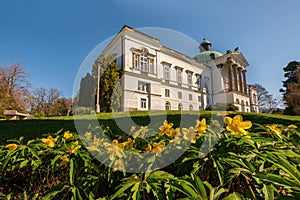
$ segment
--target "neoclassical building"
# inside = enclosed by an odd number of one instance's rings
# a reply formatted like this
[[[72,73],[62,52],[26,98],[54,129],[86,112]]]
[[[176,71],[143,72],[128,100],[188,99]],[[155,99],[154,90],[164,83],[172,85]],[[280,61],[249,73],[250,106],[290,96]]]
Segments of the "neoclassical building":
[[[209,105],[219,103],[231,103],[238,107],[239,111],[248,112],[258,112],[257,98],[257,94],[254,86],[247,85],[246,76],[246,69],[249,64],[241,52],[236,48],[233,52],[227,51],[224,55],[219,52],[211,50],[211,44],[208,40],[204,39],[199,47],[200,51],[198,55],[191,57],[177,51],[161,44],[160,40],[151,36],[125,25],[108,45],[103,52],[104,55],[115,54],[117,61],[123,72],[121,83],[123,91],[121,102],[122,111],[135,110],[200,110],[204,109]]]

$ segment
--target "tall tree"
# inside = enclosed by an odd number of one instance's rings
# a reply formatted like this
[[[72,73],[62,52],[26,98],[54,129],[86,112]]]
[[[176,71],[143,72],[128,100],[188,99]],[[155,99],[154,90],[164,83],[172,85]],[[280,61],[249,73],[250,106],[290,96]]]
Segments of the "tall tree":
[[[120,106],[120,98],[122,90],[119,82],[120,80],[120,74],[119,67],[115,61],[113,61],[107,67],[101,75],[100,82],[100,108],[105,112],[110,112],[114,110],[119,110]]]
[[[89,107],[90,107],[94,108],[95,104],[95,100],[96,84],[96,79],[89,73],[87,73],[87,75],[81,79],[80,86],[80,88],[78,96],[78,106]]]
[[[15,63],[17,64],[11,64],[7,67],[1,67],[0,65],[0,113],[1,113],[6,109],[12,109],[20,111],[23,111],[29,108],[28,100],[30,96],[30,94],[28,90],[30,86],[30,84],[28,80],[29,75],[25,72],[20,63]]]
[[[119,83],[121,74],[119,66],[117,64],[115,59],[113,55],[104,56],[102,53],[96,60],[93,65],[92,72],[87,74],[86,76],[81,79],[80,89],[79,89],[77,105],[87,107],[91,107],[95,108],[95,104],[97,103],[97,97],[99,99],[101,111],[106,112],[110,112],[113,110],[119,110],[121,104],[120,99],[122,92],[121,87]],[[99,97],[97,95],[98,83],[97,85],[99,79]]]
[[[288,88],[288,84],[295,83],[297,83],[296,70],[300,63],[296,61],[290,61],[287,66],[283,68],[284,74],[284,78],[285,76],[286,80],[282,81],[283,85],[283,88],[280,89],[281,94],[282,92],[283,98],[285,102],[286,107],[284,111],[285,114],[294,114],[293,109],[294,111],[293,105],[288,105],[286,99],[288,92],[289,94]]]

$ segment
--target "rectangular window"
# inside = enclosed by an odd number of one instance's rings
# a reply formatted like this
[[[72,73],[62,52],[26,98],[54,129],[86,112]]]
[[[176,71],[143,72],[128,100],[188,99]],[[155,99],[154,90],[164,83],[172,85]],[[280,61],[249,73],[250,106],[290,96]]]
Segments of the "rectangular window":
[[[164,79],[169,80],[170,78],[170,66],[166,65],[164,65]]]
[[[139,69],[139,55],[137,54],[133,54],[133,68],[138,69]]]
[[[170,90],[169,89],[165,89],[165,97],[170,97]]]
[[[177,82],[181,83],[182,81],[182,71],[179,69],[177,69],[176,73],[177,71]]]
[[[192,101],[193,100],[192,95],[193,94],[189,94],[189,100]]]
[[[192,75],[193,74],[189,73],[187,75],[187,81],[188,85],[192,86]]]
[[[148,59],[145,55],[141,55],[140,58],[140,66],[142,71],[148,72]]]
[[[149,84],[149,83],[142,82],[138,82],[138,89],[139,91],[148,92]]]
[[[154,73],[154,59],[151,59],[150,57],[149,62],[149,71],[150,73]]]
[[[147,108],[147,100],[145,98],[141,98],[141,108]]]
[[[178,92],[178,99],[182,99],[182,93],[180,92]]]
[[[201,102],[201,96],[198,96],[198,102]]]

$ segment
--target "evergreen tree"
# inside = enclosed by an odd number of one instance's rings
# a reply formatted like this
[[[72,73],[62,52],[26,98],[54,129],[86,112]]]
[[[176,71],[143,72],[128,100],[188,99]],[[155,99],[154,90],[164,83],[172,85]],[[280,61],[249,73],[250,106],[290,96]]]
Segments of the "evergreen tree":
[[[120,98],[122,94],[120,83],[119,84],[121,74],[119,66],[117,64],[115,59],[113,55],[105,56],[102,53],[96,60],[93,65],[91,74],[88,73],[86,76],[82,78],[78,95],[78,106],[91,107],[95,108],[95,105],[97,101],[97,90],[98,72],[100,72],[99,83],[100,87],[99,88],[99,99],[101,111],[105,112],[109,112],[119,110],[121,105]]]
[[[78,96],[78,106],[87,107],[94,107],[95,103],[95,99],[96,83],[96,79],[89,73],[87,73],[87,75],[81,79],[80,86],[80,88]]]
[[[120,105],[121,87],[119,83],[120,78],[120,74],[119,67],[116,62],[117,61],[112,61],[103,72],[101,75],[100,82],[100,107],[102,111],[106,112],[110,112],[114,110],[119,110]]]
[[[296,73],[296,69],[299,64],[299,62],[295,61],[290,61],[287,66],[283,68],[284,72],[284,77],[287,79],[281,82],[283,82],[283,88],[280,89],[280,92],[283,93],[283,98],[286,102],[286,95],[287,95],[289,91],[288,91],[287,87],[289,83],[295,83],[297,82]],[[284,111],[285,114],[293,114],[293,106],[291,105],[287,105],[286,103],[286,107]]]

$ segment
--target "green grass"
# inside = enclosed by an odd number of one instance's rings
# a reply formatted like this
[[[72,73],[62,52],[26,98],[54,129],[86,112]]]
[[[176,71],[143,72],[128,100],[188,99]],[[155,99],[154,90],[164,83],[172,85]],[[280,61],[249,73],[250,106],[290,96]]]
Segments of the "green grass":
[[[103,113],[95,115],[88,115],[76,117],[77,124],[81,124],[82,131],[96,120],[92,120],[97,118],[101,126],[108,126],[112,129],[114,134],[118,135],[128,131],[131,127],[130,120],[141,126],[146,126],[151,122],[151,128],[158,130],[158,127],[162,124],[164,119],[166,119],[170,122],[174,123],[176,127],[181,123],[182,127],[186,127],[195,124],[195,119],[205,117],[209,120],[212,114],[215,118],[215,112],[206,111],[196,112],[192,112],[188,111],[181,113],[178,111],[173,111],[167,112],[167,119],[165,111],[157,111],[153,112],[129,112],[131,113],[122,112],[113,114],[111,113]],[[74,117],[51,117],[49,118],[41,118],[29,120],[5,121],[0,121],[0,143],[3,143],[7,140],[17,138],[23,136],[27,139],[31,139],[39,137],[44,134],[53,133],[62,129],[71,131],[72,132],[77,132],[74,122]],[[294,124],[300,127],[300,116],[273,115],[269,114],[243,113],[239,113],[242,114],[245,120],[251,120],[255,128],[255,124],[280,124],[287,125]],[[233,116],[238,113],[233,112],[229,116]],[[118,126],[116,125],[116,121],[118,122]],[[117,127],[121,125],[121,128]]]

